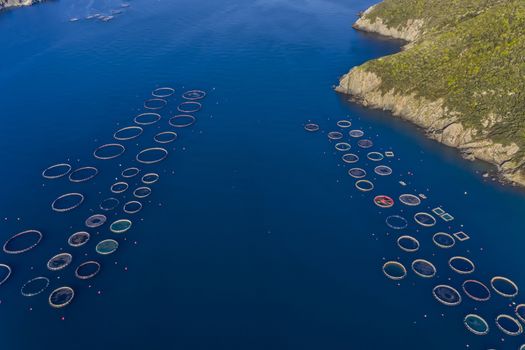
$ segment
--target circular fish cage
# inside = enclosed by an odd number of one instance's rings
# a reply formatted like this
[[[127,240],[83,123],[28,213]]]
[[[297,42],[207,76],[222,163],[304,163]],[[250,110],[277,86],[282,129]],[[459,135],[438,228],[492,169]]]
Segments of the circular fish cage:
[[[461,296],[458,291],[454,288],[450,286],[446,285],[439,285],[434,287],[432,291],[434,298],[439,302],[447,306],[455,306],[460,304],[462,300]]]
[[[408,206],[417,206],[421,204],[421,200],[419,197],[412,194],[401,194],[399,197],[400,202]]]
[[[52,202],[51,207],[53,211],[60,212],[66,212],[74,209],[80,206],[83,202],[85,198],[82,194],[78,193],[67,193],[60,196]]]
[[[69,174],[69,180],[72,182],[76,183],[85,182],[90,180],[94,178],[98,173],[98,169],[94,167],[88,166],[84,167],[82,167],[74,170],[74,171]]]
[[[160,176],[156,173],[146,173],[141,179],[142,183],[147,184],[151,184],[155,183],[159,180]]]
[[[474,334],[479,335],[485,335],[489,333],[489,326],[487,322],[480,316],[475,314],[469,314],[465,316],[464,320],[464,324],[467,329]]]
[[[28,251],[34,248],[39,244],[43,237],[42,233],[37,230],[27,230],[16,234],[11,237],[4,243],[3,247],[3,251],[8,254],[20,254]]]
[[[419,241],[415,238],[411,236],[405,235],[401,236],[397,239],[397,244],[400,249],[406,252],[412,253],[418,251],[420,246]]]
[[[332,131],[328,133],[327,136],[330,140],[339,140],[343,138],[343,134],[341,132],[337,131]]]
[[[348,170],[348,174],[352,177],[358,179],[360,179],[366,177],[367,174],[365,170],[361,168],[352,168]]]
[[[475,266],[473,262],[467,258],[466,257],[458,256],[454,256],[449,259],[448,264],[451,269],[457,273],[462,274],[469,274],[475,271]]]
[[[344,152],[349,151],[351,149],[351,145],[349,143],[345,142],[339,142],[335,144],[335,148],[337,151]]]
[[[411,266],[413,271],[419,276],[425,278],[430,278],[434,277],[436,273],[436,269],[434,265],[430,262],[426,260],[422,259],[417,259],[412,262]]]
[[[372,161],[377,162],[383,160],[384,158],[383,154],[382,154],[379,152],[370,152],[367,154],[367,158]]]
[[[182,94],[182,98],[192,101],[199,100],[203,99],[206,95],[206,92],[201,90],[191,90],[187,91]]]
[[[347,154],[343,154],[341,158],[342,158],[343,162],[348,163],[346,164],[351,164],[355,163],[359,161],[359,157],[355,154],[351,153],[345,153]]]
[[[26,297],[30,297],[38,295],[44,291],[45,290],[46,290],[50,283],[50,281],[47,277],[39,276],[41,277],[36,277],[28,281],[23,284],[20,291],[22,295]]]
[[[153,97],[160,98],[166,98],[171,96],[175,93],[175,89],[174,89],[170,87],[161,87],[154,89],[151,93]]]
[[[125,152],[125,148],[123,145],[116,143],[108,143],[110,144],[105,144],[100,146],[93,151],[93,155],[96,159],[103,160],[108,160],[116,158],[123,154]]]
[[[143,129],[139,126],[127,126],[129,127],[124,127],[118,130],[114,133],[113,138],[119,141],[123,141],[130,140],[134,139],[138,137],[143,133]]]
[[[132,226],[132,222],[130,220],[126,219],[121,219],[114,221],[110,226],[110,231],[118,234],[127,232],[131,227]]]
[[[52,271],[58,271],[63,269],[67,267],[72,261],[72,255],[68,253],[61,253],[54,256],[50,259],[48,260],[47,264],[47,268]]]
[[[141,203],[138,201],[129,201],[125,203],[123,207],[123,211],[128,214],[134,214],[139,212],[142,208],[142,203]]]
[[[371,140],[367,139],[362,139],[357,141],[357,145],[361,148],[366,149],[373,147],[373,142]]]
[[[101,214],[95,214],[93,215],[92,215],[85,220],[85,225],[89,228],[96,228],[101,226],[107,221],[107,217],[105,215]]]
[[[362,179],[355,181],[355,186],[359,191],[366,192],[372,191],[374,189],[374,185],[371,181],[363,179]]]
[[[406,277],[407,273],[407,271],[403,264],[400,263],[396,261],[388,261],[383,265],[382,270],[386,277],[393,280],[400,280]]]
[[[66,306],[70,304],[73,299],[75,294],[73,289],[67,286],[63,286],[53,290],[49,296],[48,301],[49,305],[54,308],[61,308]]]
[[[68,244],[72,247],[78,247],[82,246],[88,242],[90,238],[90,234],[89,233],[84,231],[80,231],[80,232],[73,233],[68,239]]]
[[[374,168],[374,172],[378,175],[383,176],[387,176],[391,175],[393,171],[392,170],[390,167],[383,165],[379,165]]]
[[[120,202],[117,198],[111,197],[105,199],[99,204],[99,208],[102,210],[107,211],[115,210],[113,209],[117,208],[120,203]]]
[[[148,148],[144,149],[137,154],[136,156],[136,160],[141,163],[146,164],[154,164],[160,162],[165,159],[168,155],[168,151],[166,149],[159,147],[151,147],[153,148]]]
[[[511,280],[505,277],[500,276],[496,276],[491,279],[490,283],[493,290],[497,293],[502,296],[511,298],[516,296],[519,290],[517,285]]]
[[[100,263],[90,260],[92,261],[87,261],[81,264],[76,268],[75,272],[75,276],[79,279],[85,280],[93,277],[99,273],[101,267]]]
[[[435,234],[434,234],[432,238],[434,244],[440,248],[448,249],[449,248],[453,247],[455,244],[455,240],[452,235],[443,232],[439,232]]]
[[[42,171],[42,176],[47,179],[55,179],[63,177],[67,175],[72,169],[71,165],[66,163],[61,163],[50,166]]]
[[[165,144],[173,142],[177,139],[178,135],[175,132],[171,131],[165,131],[157,133],[154,137],[154,141],[160,144]]]
[[[202,107],[202,104],[198,102],[194,101],[186,101],[181,103],[177,106],[177,110],[180,112],[185,113],[194,113],[200,111]]]
[[[311,132],[316,132],[320,130],[320,128],[318,124],[312,123],[307,123],[304,127],[305,130]]]
[[[430,227],[434,226],[437,222],[435,218],[430,214],[425,212],[419,212],[414,215],[414,220],[420,225],[424,227]]]
[[[121,172],[121,176],[124,178],[132,178],[139,174],[141,170],[136,167],[130,167],[125,169]]]
[[[470,298],[476,301],[483,302],[489,300],[491,296],[491,292],[487,286],[481,282],[476,280],[467,280],[462,283],[462,288],[465,294]]]
[[[151,98],[144,101],[144,108],[150,110],[159,110],[163,108],[167,105],[167,101],[165,99],[161,98]]]
[[[499,314],[496,318],[495,322],[497,327],[504,333],[510,336],[516,336],[522,334],[523,330],[522,326],[517,319],[508,315],[504,314]]]
[[[340,120],[338,121],[337,121],[336,125],[341,128],[347,128],[351,127],[352,124],[351,121],[347,120]]]
[[[349,131],[349,136],[355,138],[359,138],[365,135],[363,131],[358,129],[354,129],[354,130]]]
[[[129,187],[128,183],[127,183],[123,181],[119,181],[111,185],[110,190],[112,193],[116,193],[117,194],[125,192]]]
[[[394,205],[394,201],[391,197],[384,195],[379,195],[374,198],[374,204],[379,207],[384,208],[390,208]]]
[[[4,284],[9,278],[12,272],[12,271],[11,267],[5,264],[1,263],[0,264],[0,285]]]
[[[151,112],[147,112],[136,115],[134,119],[134,123],[140,125],[145,126],[154,124],[158,122],[161,118],[160,114]]]
[[[396,230],[400,230],[405,228],[409,225],[408,224],[407,220],[403,217],[399,215],[392,215],[387,217],[385,221],[387,226],[391,228]]]
[[[525,304],[518,304],[515,309],[515,313],[518,318],[521,322],[525,323]]]
[[[150,188],[145,186],[143,186],[135,189],[133,193],[134,197],[139,198],[144,198],[148,197],[151,193],[152,192]]]
[[[177,128],[183,128],[188,127],[196,123],[196,119],[193,115],[185,114],[179,114],[181,115],[176,115],[170,118],[168,122],[170,126]]]
[[[101,241],[96,245],[95,250],[98,254],[103,255],[107,255],[111,254],[117,250],[119,246],[119,244],[116,240],[110,239],[106,239],[102,241]]]

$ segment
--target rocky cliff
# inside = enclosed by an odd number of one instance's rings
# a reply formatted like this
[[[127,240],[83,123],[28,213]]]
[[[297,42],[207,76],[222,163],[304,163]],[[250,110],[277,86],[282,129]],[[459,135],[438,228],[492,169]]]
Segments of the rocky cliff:
[[[337,91],[351,95],[353,100],[373,108],[388,110],[393,114],[416,124],[425,130],[428,136],[446,145],[458,148],[468,159],[478,159],[495,164],[503,178],[525,186],[525,1],[502,1],[464,0],[465,8],[454,7],[455,0],[439,0],[440,7],[434,5],[435,0],[386,0],[380,4],[368,9],[353,26],[358,29],[407,40],[411,43],[400,53],[371,61],[353,69],[341,78]]]
[[[382,18],[378,17],[370,18],[369,15],[374,12],[375,6],[372,6],[362,14],[362,16],[354,23],[353,28],[364,31],[377,33],[386,36],[407,41],[415,41],[420,35],[423,25],[423,21],[420,19],[408,19],[403,25],[395,26],[390,26],[386,23],[384,23]]]
[[[0,0],[0,10],[13,7],[28,6],[32,5],[39,2],[40,2],[44,0]]]

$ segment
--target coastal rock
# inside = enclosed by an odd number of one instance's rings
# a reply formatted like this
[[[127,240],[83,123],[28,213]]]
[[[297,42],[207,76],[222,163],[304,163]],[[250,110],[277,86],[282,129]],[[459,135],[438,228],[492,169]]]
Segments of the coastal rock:
[[[460,149],[467,159],[479,159],[496,165],[501,174],[508,180],[525,185],[525,174],[523,170],[524,159],[519,159],[520,148],[514,142],[506,145],[484,138],[484,134],[471,127],[467,127],[458,120],[457,113],[447,110],[443,100],[431,101],[413,94],[409,95],[398,94],[394,89],[385,92],[381,90],[382,82],[379,76],[361,67],[355,67],[347,74],[342,77],[336,91],[351,95],[352,100],[368,107],[391,111],[393,115],[409,121],[424,129],[429,137],[446,145]],[[486,124],[491,124],[498,120],[497,116],[488,117]]]
[[[424,21],[420,19],[411,19],[407,21],[405,25],[396,27],[391,27],[385,24],[383,20],[378,17],[373,20],[370,19],[366,16],[373,10],[375,6],[372,6],[364,12],[360,18],[354,23],[353,27],[359,30],[376,33],[394,38],[401,39],[409,42],[417,40],[421,33],[424,23]]]
[[[0,10],[13,7],[29,6],[42,1],[44,0],[0,0]]]
[[[423,129],[429,137],[449,146],[459,149],[464,157],[471,160],[479,159],[494,164],[503,178],[525,186],[525,129],[522,119],[525,106],[521,92],[525,86],[520,69],[523,61],[525,12],[525,3],[520,0],[473,1],[465,3],[448,0],[425,0],[417,2],[409,2],[402,0],[384,0],[365,11],[352,27],[356,29],[408,41],[401,53],[370,61],[353,69],[341,78],[337,91],[350,95],[352,100],[368,107],[391,111],[393,115],[414,123]],[[519,57],[509,62],[505,57]]]
[[[351,95],[354,100],[366,106],[378,109],[391,111],[393,115],[409,120],[419,126],[430,131],[439,130],[439,133],[444,128],[442,125],[450,123],[448,119],[444,120],[445,113],[445,109],[441,100],[435,101],[428,101],[423,98],[419,98],[414,95],[404,95],[398,94],[393,90],[386,92],[381,91],[381,80],[376,74],[367,71],[359,67],[355,67],[347,74],[342,77],[336,91]]]

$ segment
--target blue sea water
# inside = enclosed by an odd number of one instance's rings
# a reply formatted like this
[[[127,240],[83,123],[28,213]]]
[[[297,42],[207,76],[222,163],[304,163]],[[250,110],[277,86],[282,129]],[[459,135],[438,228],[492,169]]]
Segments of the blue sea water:
[[[285,0],[155,1],[135,0],[111,21],[90,20],[68,21],[119,8],[120,2],[60,0],[0,14],[0,98],[1,112],[0,149],[2,190],[0,240],[32,227],[45,233],[41,244],[30,252],[13,256],[1,253],[0,261],[13,267],[12,277],[0,287],[0,347],[9,350],[67,348],[78,349],[399,349],[518,349],[524,338],[505,336],[493,322],[498,313],[513,314],[513,303],[525,302],[525,298],[506,299],[494,293],[487,303],[472,302],[463,294],[463,303],[456,307],[441,306],[430,293],[436,284],[449,284],[461,291],[461,282],[470,277],[488,284],[491,277],[502,274],[525,287],[522,265],[525,199],[521,191],[481,178],[485,165],[463,161],[455,151],[429,140],[417,129],[385,113],[361,108],[332,91],[338,77],[357,63],[399,51],[401,43],[351,30],[357,13],[374,3],[368,0]],[[110,195],[109,187],[142,147],[153,147],[152,134],[170,129],[167,120],[184,90],[196,88],[209,92],[194,128],[181,130],[165,162],[140,168],[161,174],[141,212],[133,216],[133,229],[119,238],[120,248],[112,255],[97,258],[93,248],[98,240],[117,237],[103,226],[82,249],[67,246],[67,236],[84,228],[84,221],[101,200]],[[326,135],[342,117],[349,119],[376,143],[373,150],[393,150],[397,156],[387,162],[394,170],[393,176],[374,179],[377,194],[391,195],[396,201],[394,208],[380,209],[372,203],[373,194],[356,192],[354,183]],[[161,121],[128,145],[125,155],[110,162],[92,158],[95,147],[111,141],[113,132],[130,124],[153,88],[165,85],[178,89]],[[417,253],[404,253],[394,243],[400,233],[390,230],[383,222],[388,215],[401,214],[409,218],[419,209],[427,211],[439,204],[457,218],[427,230],[412,224],[402,233],[414,235],[422,245]],[[96,165],[101,172],[91,183],[73,184],[64,179],[49,181],[39,175],[48,165],[66,161],[78,166]],[[422,279],[411,272],[400,282],[388,280],[380,270],[386,260],[398,260],[408,267],[414,258],[428,259],[439,271],[434,279]],[[49,204],[58,196],[71,190],[86,193],[86,203],[71,213],[54,213]],[[465,230],[472,238],[446,251],[431,244],[432,233]],[[62,285],[70,285],[77,291],[72,304],[57,311],[46,303],[50,291]],[[22,283],[40,274],[51,278],[50,289],[34,298],[23,298],[19,291]],[[475,336],[465,329],[462,320],[467,313],[479,313],[490,325],[489,336]],[[102,271],[92,280],[80,281],[74,278],[74,267],[91,258],[102,263]],[[462,254],[476,263],[476,271],[470,276],[459,275],[446,266],[449,257]],[[73,253],[74,264],[59,272],[46,271],[45,262],[61,251]],[[396,197],[403,192],[427,194],[421,209],[402,208]],[[302,127],[309,119],[320,124],[323,132],[307,133]],[[111,220],[125,216],[121,212],[110,215]],[[372,164],[361,163],[371,172]]]

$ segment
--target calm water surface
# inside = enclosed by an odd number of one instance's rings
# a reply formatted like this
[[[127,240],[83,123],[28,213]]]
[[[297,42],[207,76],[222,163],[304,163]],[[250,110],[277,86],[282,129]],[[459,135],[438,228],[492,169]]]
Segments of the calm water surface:
[[[0,233],[2,241],[15,233],[30,228],[40,229],[46,236],[36,250],[12,257],[2,253],[1,261],[13,266],[13,277],[0,288],[0,348],[11,350],[64,348],[77,349],[445,349],[517,349],[523,338],[503,336],[492,321],[500,313],[512,313],[511,301],[495,294],[487,304],[466,300],[458,307],[446,307],[433,300],[431,288],[443,282],[459,288],[465,278],[452,272],[445,263],[453,255],[465,255],[477,263],[473,277],[487,283],[493,275],[503,274],[525,287],[522,265],[525,199],[522,193],[484,181],[477,172],[483,166],[462,161],[455,152],[424,138],[418,130],[381,112],[366,110],[349,103],[332,91],[332,84],[351,67],[372,58],[396,52],[401,44],[353,31],[350,26],[358,12],[374,3],[367,0],[287,0],[155,1],[133,0],[125,11],[110,22],[67,20],[118,7],[119,3],[63,0],[3,13],[0,18],[0,98],[1,112],[0,147],[2,193]],[[74,249],[66,245],[68,235],[83,228],[83,221],[109,192],[109,186],[121,170],[131,164],[136,151],[151,144],[154,132],[169,129],[167,118],[148,129],[138,142],[130,142],[126,155],[114,161],[96,161],[91,154],[95,147],[110,140],[114,131],[130,123],[154,87],[170,84],[178,89],[200,88],[210,92],[192,130],[182,130],[166,161],[150,168],[162,175],[141,212],[133,217],[134,225],[114,255],[100,258],[93,251],[96,241],[113,236],[104,226],[85,247]],[[308,134],[302,128],[307,119],[315,120],[325,130],[335,129],[335,120],[348,116],[375,141],[377,150],[393,149],[397,157],[389,162],[395,175],[376,180],[376,194],[425,193],[429,198],[424,207],[441,205],[457,218],[451,224],[420,230],[412,223],[405,232],[418,237],[422,249],[412,255],[394,245],[398,232],[389,232],[383,221],[389,213],[410,216],[415,212],[399,206],[381,210],[373,205],[369,194],[358,193],[324,133]],[[23,298],[18,291],[25,281],[42,273],[51,278],[51,289],[68,283],[78,291],[72,304],[59,311],[47,306],[48,291],[34,298]],[[424,280],[411,273],[400,284],[386,279],[380,269],[385,260],[399,260],[408,266],[415,257],[431,260],[439,271],[434,279]],[[39,173],[52,163],[63,162],[100,167],[100,175],[88,184],[71,184],[66,180],[44,181]],[[87,194],[86,203],[76,211],[64,214],[52,212],[49,203],[59,195],[73,190]],[[464,229],[473,238],[445,252],[431,243],[432,232]],[[490,321],[491,334],[480,338],[465,331],[461,318],[475,311]],[[97,258],[104,267],[95,279],[81,282],[73,277],[74,265],[89,258]],[[62,250],[74,254],[74,264],[61,272],[46,272],[45,261]],[[396,181],[405,180],[409,185],[403,189]]]

